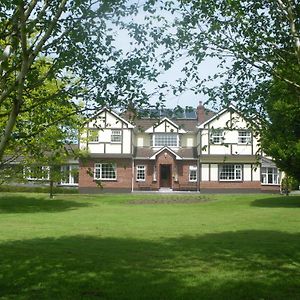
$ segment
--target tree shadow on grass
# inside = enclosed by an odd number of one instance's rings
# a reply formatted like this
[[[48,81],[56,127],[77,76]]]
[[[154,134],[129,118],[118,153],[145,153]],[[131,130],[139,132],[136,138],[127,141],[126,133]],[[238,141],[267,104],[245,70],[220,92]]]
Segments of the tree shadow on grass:
[[[173,299],[292,299],[300,299],[300,274],[299,270],[300,260],[300,235],[274,231],[250,231],[227,232],[193,237],[185,237],[152,241],[124,238],[102,238],[77,236],[54,239],[50,238],[11,242],[0,245],[0,298],[9,299]]]
[[[300,208],[300,196],[282,196],[280,197],[274,197],[258,199],[252,202],[251,204],[252,206],[263,207],[273,207],[292,208]]]
[[[27,213],[50,212],[60,212],[77,209],[78,208],[90,206],[90,203],[83,203],[67,200],[45,199],[42,197],[38,198],[38,197],[25,196],[11,195],[7,195],[0,197],[0,213]]]

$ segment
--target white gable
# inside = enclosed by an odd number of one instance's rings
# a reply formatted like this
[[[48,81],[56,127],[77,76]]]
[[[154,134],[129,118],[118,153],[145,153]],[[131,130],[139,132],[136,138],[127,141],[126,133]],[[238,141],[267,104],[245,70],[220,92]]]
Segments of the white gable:
[[[104,108],[88,123],[88,127],[91,128],[117,128],[115,129],[122,128],[134,128],[134,126],[124,119],[117,114],[111,111],[106,108]]]
[[[247,123],[245,119],[238,113],[235,107],[231,105],[227,108],[222,110],[216,115],[212,117],[212,118],[201,124],[198,128],[203,129],[208,127],[217,129],[220,128],[241,129],[245,129],[249,127],[251,127]]]
[[[179,127],[179,126],[172,121],[167,118],[163,118],[159,123],[154,125],[146,130],[145,132],[148,133],[186,133],[186,131],[180,128]]]
[[[167,146],[160,149],[160,150],[153,154],[150,158],[151,160],[155,160],[158,154],[159,154],[164,151],[168,151],[174,155],[177,160],[182,160],[182,157],[178,155],[178,154],[168,147]]]

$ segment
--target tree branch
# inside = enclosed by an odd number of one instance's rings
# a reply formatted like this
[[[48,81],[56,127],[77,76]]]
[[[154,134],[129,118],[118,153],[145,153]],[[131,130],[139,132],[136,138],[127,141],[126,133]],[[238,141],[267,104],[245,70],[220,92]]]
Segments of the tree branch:
[[[38,1],[39,0],[32,0],[28,5],[28,7],[24,13],[24,17],[26,21],[29,17],[31,13],[35,7]]]
[[[44,45],[45,43],[50,37],[66,5],[67,1],[68,0],[62,0],[54,17],[51,23],[46,31],[44,35],[38,43],[34,50],[33,48],[32,50],[32,54],[30,56],[30,61],[29,59],[30,64],[31,64]]]
[[[299,66],[300,64],[300,41],[299,34],[296,29],[296,19],[295,15],[293,11],[292,2],[291,4],[290,0],[287,1],[287,5],[282,2],[284,1],[280,0],[277,0],[278,5],[281,7],[285,14],[289,23],[290,29],[294,42],[295,55],[296,55]]]

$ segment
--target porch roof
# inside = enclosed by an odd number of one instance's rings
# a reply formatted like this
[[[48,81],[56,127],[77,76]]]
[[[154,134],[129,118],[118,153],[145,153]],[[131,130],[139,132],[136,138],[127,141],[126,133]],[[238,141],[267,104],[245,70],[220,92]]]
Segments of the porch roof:
[[[157,151],[154,151],[152,148],[148,147],[135,147],[134,158],[137,159],[150,159],[154,155],[159,153],[164,150],[168,150],[176,156],[177,155],[181,159],[188,160],[192,160],[197,159],[197,151],[196,147],[188,148],[181,148],[177,150],[176,151],[167,147],[164,147]]]
[[[275,168],[277,167],[274,161],[272,161],[272,159],[264,157],[262,157],[261,160],[261,166],[264,167]]]
[[[259,157],[258,157],[254,155],[203,155],[199,157],[200,163],[246,163],[255,164],[259,163]]]
[[[112,153],[114,154],[102,153],[91,153],[90,152],[89,157],[94,158],[109,158],[107,159],[112,158],[131,158],[134,156],[131,154],[116,154]]]

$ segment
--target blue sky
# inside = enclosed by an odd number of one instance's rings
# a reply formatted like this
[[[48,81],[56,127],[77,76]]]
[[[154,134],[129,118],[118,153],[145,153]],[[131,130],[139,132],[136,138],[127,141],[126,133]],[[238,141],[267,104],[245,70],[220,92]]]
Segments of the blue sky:
[[[199,94],[195,95],[191,90],[185,92],[178,96],[174,96],[172,92],[167,94],[165,100],[166,100],[165,104],[167,108],[172,108],[178,105],[183,107],[188,106],[196,107],[200,101],[205,102],[208,98],[203,94]],[[157,79],[160,83],[165,82],[171,84],[175,84],[176,80],[185,76],[181,71],[188,58],[182,58],[174,63],[171,69],[162,73]],[[200,77],[204,79],[208,76],[212,76],[218,71],[217,67],[218,63],[218,59],[208,58],[199,65],[199,69]],[[121,45],[122,49],[126,52],[132,51],[130,44],[130,40],[128,36],[125,31],[118,31],[118,36],[116,36],[116,45]],[[129,21],[137,22],[143,24],[145,15],[146,14],[142,11],[137,16],[133,16]],[[147,84],[147,88],[150,93],[154,91],[155,85],[152,83]],[[164,16],[170,19],[170,23],[174,17],[173,15],[164,12]],[[217,85],[219,81],[215,80],[211,85]],[[154,98],[153,103],[158,100]],[[140,3],[144,1],[139,1]]]

